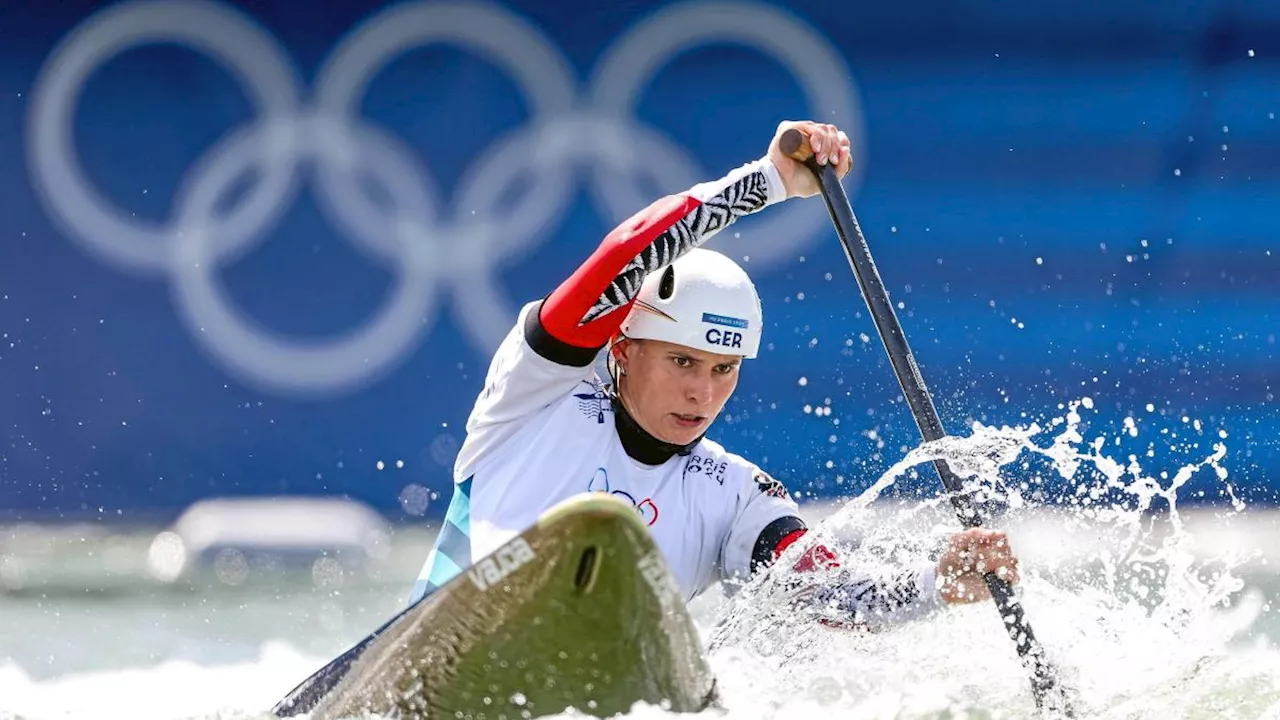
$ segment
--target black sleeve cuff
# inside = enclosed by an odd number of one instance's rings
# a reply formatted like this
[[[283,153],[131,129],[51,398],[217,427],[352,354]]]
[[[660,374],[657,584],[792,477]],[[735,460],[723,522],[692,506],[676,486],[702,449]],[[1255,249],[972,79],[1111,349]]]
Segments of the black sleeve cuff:
[[[524,324],[524,335],[531,348],[540,356],[559,365],[577,367],[586,367],[592,364],[602,347],[582,347],[569,344],[551,335],[542,324],[540,315],[544,300],[531,309]]]
[[[788,535],[798,530],[804,530],[808,528],[800,517],[794,516],[785,516],[774,521],[764,528],[754,546],[751,564],[751,568],[753,573],[770,566],[774,560],[774,553],[779,543]]]

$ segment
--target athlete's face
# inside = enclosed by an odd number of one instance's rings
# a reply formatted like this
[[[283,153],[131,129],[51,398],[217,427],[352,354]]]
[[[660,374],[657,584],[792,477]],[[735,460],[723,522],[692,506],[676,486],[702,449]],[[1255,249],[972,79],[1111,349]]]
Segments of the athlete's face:
[[[737,386],[741,357],[714,353],[656,340],[624,340],[614,350],[620,372],[625,371],[619,378],[619,391],[628,410],[640,425],[653,436],[670,443],[687,444],[703,434],[718,415]]]

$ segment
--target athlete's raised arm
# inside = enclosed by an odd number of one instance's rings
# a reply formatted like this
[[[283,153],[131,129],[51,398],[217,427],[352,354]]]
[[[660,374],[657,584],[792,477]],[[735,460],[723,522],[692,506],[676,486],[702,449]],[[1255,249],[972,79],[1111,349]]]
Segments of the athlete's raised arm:
[[[784,130],[793,126],[811,130],[817,125],[807,122],[782,122],[763,157],[732,170],[721,178],[696,185],[680,193],[660,198],[613,229],[581,266],[542,300],[528,303],[491,362],[486,381],[467,422],[467,437],[455,466],[455,478],[465,478],[479,457],[514,433],[521,420],[546,407],[591,376],[593,360],[625,320],[645,277],[711,239],[738,219],[793,196],[810,196],[818,191],[810,172],[780,152],[777,141]],[[850,166],[846,137],[841,145],[827,149],[844,174]]]

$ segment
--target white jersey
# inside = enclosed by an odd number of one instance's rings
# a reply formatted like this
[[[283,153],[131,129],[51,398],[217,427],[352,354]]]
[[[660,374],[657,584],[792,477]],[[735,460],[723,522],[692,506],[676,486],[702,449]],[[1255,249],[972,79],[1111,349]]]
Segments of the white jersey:
[[[630,502],[645,523],[688,600],[722,579],[745,578],[804,534],[805,526],[784,487],[755,465],[707,439],[653,467],[628,455],[614,421],[612,400],[592,366],[610,338],[616,336],[644,278],[698,246],[739,219],[785,199],[786,192],[777,169],[767,157],[738,167],[718,180],[701,183],[680,194],[661,198],[614,229],[576,272],[542,300],[528,304],[492,360],[483,389],[467,422],[467,436],[454,465],[454,494],[439,535],[412,593],[414,603],[528,527],[547,509],[581,492],[606,492]],[[824,567],[840,568],[832,577],[812,574],[791,583],[793,598],[838,621],[872,627],[917,617],[939,606],[934,566],[913,567],[888,578],[873,577],[824,561]],[[807,551],[795,568],[814,567],[814,558],[830,551],[818,544]]]
[[[536,312],[537,303],[529,303],[495,355],[482,392],[467,423],[468,434],[454,466],[455,496],[443,532],[451,535],[438,541],[415,588],[414,601],[532,525],[543,511],[581,492],[606,492],[630,502],[646,525],[688,600],[722,579],[749,576],[754,546],[765,528],[780,518],[798,517],[798,508],[782,486],[759,467],[704,437],[687,456],[675,455],[657,467],[642,464],[627,455],[616,429],[611,400],[594,368],[558,364],[536,353],[523,332],[529,313]]]

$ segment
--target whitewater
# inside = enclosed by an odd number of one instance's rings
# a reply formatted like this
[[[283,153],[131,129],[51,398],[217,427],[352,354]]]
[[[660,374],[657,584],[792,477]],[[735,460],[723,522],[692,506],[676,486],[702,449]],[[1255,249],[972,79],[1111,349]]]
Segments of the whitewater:
[[[875,573],[929,557],[958,525],[947,499],[907,499],[890,492],[914,473],[926,478],[939,458],[967,480],[990,525],[1007,531],[1024,565],[1019,594],[1028,619],[1070,689],[1078,718],[1280,718],[1280,653],[1272,643],[1280,629],[1274,606],[1280,533],[1272,510],[1254,510],[1241,499],[1250,479],[1232,475],[1229,433],[1196,420],[1135,409],[1116,424],[1099,420],[1090,397],[1064,404],[1048,419],[999,428],[975,422],[964,433],[912,448],[861,495],[837,504],[802,506],[820,538]],[[205,593],[139,590],[125,567],[119,581],[88,592],[49,591],[31,580],[38,566],[19,568],[11,553],[0,557],[0,574],[12,592],[0,594],[0,718],[138,720],[267,718],[269,708],[294,685],[398,609],[430,537],[409,534],[393,543],[387,569],[359,579],[320,576],[305,586]],[[745,587],[705,594],[692,607],[724,696],[725,711],[704,714],[735,719],[802,718],[1037,718],[1027,678],[991,602],[947,609],[931,617],[881,633],[851,632],[800,619],[767,598],[777,578],[768,574]],[[1184,509],[1180,494],[1208,480],[1226,501]],[[129,539],[82,538],[125,566],[130,563]],[[636,706],[629,718],[671,717],[659,707]],[[76,545],[75,531],[41,540],[48,546]],[[12,590],[24,576],[27,590]]]

